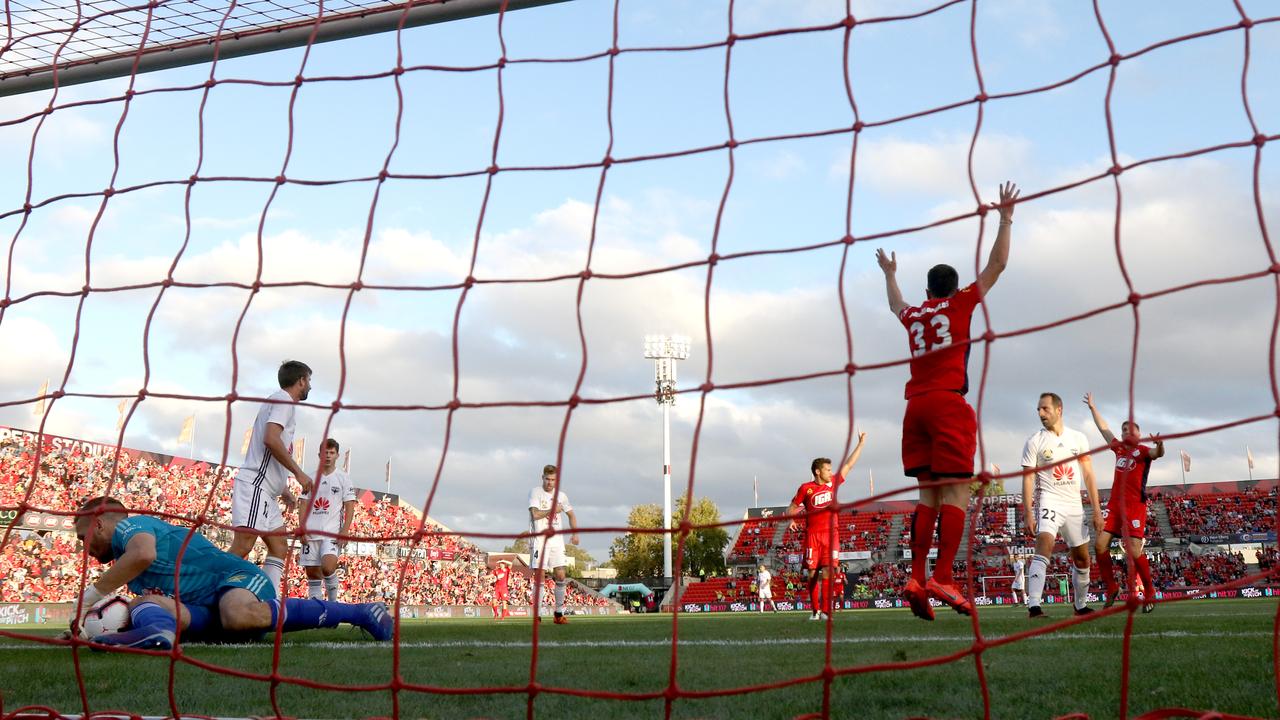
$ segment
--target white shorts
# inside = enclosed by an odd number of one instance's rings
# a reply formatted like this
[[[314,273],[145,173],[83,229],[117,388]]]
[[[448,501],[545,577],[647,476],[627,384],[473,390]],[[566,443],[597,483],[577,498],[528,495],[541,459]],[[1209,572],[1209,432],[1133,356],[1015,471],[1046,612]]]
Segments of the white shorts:
[[[299,564],[304,567],[320,567],[324,556],[331,556],[338,557],[340,553],[337,541],[329,536],[306,540],[302,545]]]
[[[232,525],[236,528],[248,528],[261,531],[273,531],[283,527],[284,523],[276,497],[269,494],[263,485],[255,485],[248,481],[242,482],[238,477],[233,486]]]
[[[771,588],[766,587],[759,590],[758,596],[760,600],[772,599],[772,595]]]
[[[1046,533],[1052,535],[1060,535],[1069,548],[1073,548],[1088,544],[1091,535],[1085,525],[1083,508],[1075,508],[1071,510],[1066,510],[1046,507],[1037,509],[1037,534]]]
[[[1025,587],[1025,576],[1016,576],[1013,580],[1011,584],[1012,589],[1022,591]]]
[[[539,536],[533,540],[533,552],[531,558],[531,567],[536,570],[540,567],[548,571],[558,567],[567,567],[564,539],[559,535],[549,538]]]

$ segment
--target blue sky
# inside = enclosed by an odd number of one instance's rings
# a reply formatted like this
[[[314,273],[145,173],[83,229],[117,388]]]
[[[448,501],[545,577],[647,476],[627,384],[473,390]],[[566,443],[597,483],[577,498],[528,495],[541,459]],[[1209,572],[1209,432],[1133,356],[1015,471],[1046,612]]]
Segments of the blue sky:
[[[1135,411],[1147,429],[1180,433],[1273,410],[1267,362],[1276,291],[1267,279],[1178,293],[1142,304]],[[1267,267],[1252,196],[1253,149],[1150,165],[1124,174],[1121,246],[1136,289],[1145,292]],[[842,247],[722,262],[714,271],[710,307],[717,384],[831,370],[846,363],[838,290]],[[843,377],[709,395],[694,488],[735,518],[751,500],[751,478],[760,477],[762,502],[783,503],[815,455],[839,455],[850,432]],[[1007,333],[1125,299],[1114,243],[1115,190],[1106,180],[1025,203],[1016,212],[1012,264],[988,303],[994,329]],[[1119,65],[1111,105],[1117,152],[1123,163],[1251,137],[1241,99],[1244,32],[1237,30],[1157,49]],[[1126,414],[1133,315],[1121,309],[1054,330],[995,342],[983,401],[985,450],[1007,473],[1033,430],[1035,393],[1054,388],[1068,400],[1068,422],[1099,442],[1078,396],[1095,390],[1114,423]],[[565,399],[581,366],[572,282],[476,287],[460,317],[460,397],[469,401]],[[626,272],[706,259],[729,166],[727,150],[614,166],[607,172],[591,268],[596,272]],[[740,146],[717,243],[719,253],[807,246],[844,236],[851,133]],[[966,158],[978,111],[973,105],[865,130],[859,138],[851,229],[858,237],[972,212]],[[983,202],[1008,178],[1033,194],[1096,174],[1111,164],[1104,112],[1107,68],[1056,90],[985,103],[973,170]],[[358,292],[348,318],[346,403],[380,405],[447,403],[452,382],[451,331],[458,291]],[[432,514],[460,531],[519,532],[524,526],[523,497],[558,444],[564,409],[465,410],[458,415]],[[706,377],[705,266],[636,279],[589,281],[581,304],[589,355],[583,395],[606,397],[647,393],[653,372],[640,353],[645,332],[682,332],[694,338],[693,356],[680,370],[687,387]],[[972,98],[978,91],[969,37],[971,4],[962,2],[915,21],[858,25],[851,36],[849,75],[862,120],[873,123]],[[738,140],[839,129],[853,122],[842,71],[843,30],[739,41],[732,50],[728,102]],[[480,232],[477,277],[527,279],[582,271],[600,169],[499,173]],[[725,48],[673,53],[626,52],[616,59],[613,98],[615,159],[725,143]],[[389,180],[377,200],[364,283],[419,286],[455,283],[468,272],[485,178]],[[608,60],[512,65],[503,70],[504,119],[498,153],[500,167],[599,162],[607,145]],[[565,487],[588,525],[619,525],[630,504],[660,500],[658,416],[651,400],[576,409],[566,436]],[[976,42],[988,94],[1022,91],[1060,81],[1108,58],[1091,5],[1011,0],[978,3]],[[404,111],[393,173],[455,173],[489,166],[497,114],[497,73],[420,70],[403,75]],[[397,105],[392,81],[309,81],[297,96],[289,178],[322,180],[374,176],[390,150]],[[266,213],[264,279],[353,282],[375,184],[352,183],[327,187],[284,186]],[[338,386],[337,335],[345,290],[267,289],[253,299],[237,351],[241,394],[268,394],[278,361],[297,356],[317,367],[315,403],[330,403]],[[902,332],[886,309],[874,247],[895,250],[907,299],[921,300],[924,270],[945,260],[972,278],[978,223],[970,220],[851,247],[844,279],[856,363],[884,362],[905,356]],[[166,292],[151,332],[152,391],[220,395],[230,391],[231,331],[249,295],[233,288]],[[94,235],[91,268],[95,286],[161,280],[184,239],[184,187],[174,185],[113,196]],[[290,89],[222,82],[204,109],[204,177],[275,177],[284,163]],[[268,183],[203,181],[192,190],[192,237],[174,276],[188,281],[252,280]],[[421,503],[439,462],[444,421],[440,412],[345,412],[335,417],[334,434],[354,449],[356,481],[380,487],[386,456],[395,456],[394,490]],[[33,213],[19,235],[17,214],[0,219],[0,233],[13,247],[10,296],[83,286],[86,237],[101,197],[55,201]],[[189,177],[196,169],[200,91],[142,94],[131,103],[120,133],[118,187]],[[39,132],[32,201],[107,187],[113,166],[112,139],[123,105],[113,102],[55,111]],[[142,329],[156,290],[91,296],[68,390],[133,393],[142,385]],[[2,397],[22,399],[66,371],[77,298],[40,298],[11,307],[0,320]],[[610,47],[613,2],[580,0],[507,15],[503,29],[509,58],[576,57]],[[1232,2],[1111,2],[1099,3],[1118,53],[1239,20]],[[728,33],[725,1],[621,2],[619,46],[633,48],[717,42]],[[906,485],[896,458],[905,371],[896,366],[854,378],[855,424],[871,434],[858,478],[875,471],[878,491]],[[495,17],[405,31],[404,65],[476,66],[499,57]],[[1193,480],[1240,479],[1246,443],[1259,461],[1258,476],[1276,475],[1277,425],[1266,422],[1177,442],[1195,458]],[[198,414],[197,455],[218,456],[226,405],[149,399],[126,429],[127,445],[173,450],[182,417]],[[1252,29],[1249,102],[1262,133],[1280,133],[1280,22]],[[384,71],[395,65],[395,36],[390,34],[315,46],[302,73],[314,79]],[[843,18],[844,2],[755,0],[734,3],[734,32],[821,25]],[[66,399],[53,406],[50,431],[113,440],[116,402]],[[218,79],[290,80],[303,62],[301,49],[220,62]],[[682,397],[673,428],[677,485],[687,482],[697,395]],[[21,168],[36,122],[0,125],[0,151]],[[137,89],[197,85],[209,75],[204,65],[138,77]],[[1264,214],[1275,237],[1277,168],[1268,145],[1259,171]],[[58,103],[119,95],[124,79],[62,89]],[[0,215],[21,207],[27,188],[23,172],[0,178]],[[49,92],[0,101],[0,123],[47,106]],[[933,3],[853,3],[859,19],[933,7]],[[317,440],[328,412],[304,410],[299,432]],[[253,406],[233,407],[232,461]],[[0,409],[0,423],[33,426],[27,406]],[[1152,472],[1157,483],[1181,480],[1175,462],[1165,461]],[[585,543],[602,558],[610,536],[599,533]],[[1254,19],[1273,11],[1258,1],[1240,3]],[[1099,484],[1110,484],[1110,462],[1101,461]],[[969,369],[976,382],[983,365],[977,351]]]

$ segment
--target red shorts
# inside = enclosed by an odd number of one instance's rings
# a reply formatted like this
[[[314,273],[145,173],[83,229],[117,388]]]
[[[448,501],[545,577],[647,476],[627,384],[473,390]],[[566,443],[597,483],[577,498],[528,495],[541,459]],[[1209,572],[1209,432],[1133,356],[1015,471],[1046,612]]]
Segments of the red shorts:
[[[837,565],[837,556],[830,543],[827,531],[811,532],[806,533],[806,546],[804,558],[804,567],[809,570],[814,570],[820,567],[833,567]]]
[[[509,593],[508,589],[504,587],[504,588],[495,589],[495,600],[505,601],[509,599]]]
[[[1145,538],[1145,533],[1148,513],[1145,505],[1139,504],[1133,507],[1125,507],[1126,527],[1121,527],[1119,515],[1113,507],[1109,505],[1106,509],[1106,516],[1104,531],[1111,534],[1115,538],[1120,538],[1126,536],[1136,538]]]
[[[915,477],[925,472],[942,477],[972,477],[977,447],[977,423],[974,411],[960,394],[947,391],[934,391],[915,396],[908,400],[903,421],[902,450],[904,474]]]

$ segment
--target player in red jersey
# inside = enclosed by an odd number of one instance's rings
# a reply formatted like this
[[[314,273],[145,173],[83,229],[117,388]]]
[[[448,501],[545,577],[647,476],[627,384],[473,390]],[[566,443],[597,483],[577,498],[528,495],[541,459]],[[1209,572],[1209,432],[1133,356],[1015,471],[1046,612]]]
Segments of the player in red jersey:
[[[829,577],[837,563],[838,539],[834,521],[837,489],[857,462],[865,442],[866,432],[861,432],[855,448],[836,474],[832,475],[831,460],[827,458],[815,458],[810,465],[813,479],[799,487],[785,515],[791,517],[805,513],[805,544],[804,563],[808,573],[808,589],[813,610],[810,620],[819,620],[829,617],[829,607],[826,603],[831,597]],[[795,529],[801,521],[797,518],[790,522],[789,529]]]
[[[511,571],[511,563],[506,560],[499,560],[493,570],[494,584],[494,603],[492,607],[495,620],[509,617],[507,606],[509,599],[509,588],[508,583]]]
[[[903,422],[902,450],[904,473],[918,479],[920,499],[914,513],[911,530],[912,576],[902,593],[916,616],[930,621],[935,617],[928,601],[930,595],[964,615],[972,612],[972,605],[955,584],[951,569],[962,537],[970,491],[968,482],[940,483],[951,478],[972,478],[976,451],[976,415],[964,398],[968,388],[967,366],[971,315],[1007,266],[1013,212],[1018,190],[1012,182],[1000,186],[999,202],[988,206],[1000,212],[998,231],[986,265],[974,283],[958,289],[959,275],[950,265],[936,265],[928,271],[927,301],[916,307],[906,304],[896,279],[896,253],[888,255],[877,249],[877,260],[884,273],[889,307],[908,332],[911,353],[910,378],[905,387],[906,407]],[[940,536],[934,576],[926,579],[927,559],[936,525]]]
[[[1084,400],[1100,433],[1116,455],[1115,472],[1105,516],[1107,521],[1095,540],[1095,553],[1105,586],[1107,598],[1104,607],[1111,607],[1119,590],[1109,549],[1112,538],[1122,536],[1121,544],[1136,568],[1144,589],[1144,594],[1155,595],[1149,562],[1144,551],[1147,511],[1146,486],[1151,463],[1165,454],[1164,443],[1157,433],[1153,438],[1154,448],[1140,444],[1140,429],[1137,423],[1129,421],[1122,422],[1120,440],[1116,438],[1096,407],[1092,393],[1086,393]],[[1148,613],[1155,609],[1150,597],[1146,597],[1142,612]]]

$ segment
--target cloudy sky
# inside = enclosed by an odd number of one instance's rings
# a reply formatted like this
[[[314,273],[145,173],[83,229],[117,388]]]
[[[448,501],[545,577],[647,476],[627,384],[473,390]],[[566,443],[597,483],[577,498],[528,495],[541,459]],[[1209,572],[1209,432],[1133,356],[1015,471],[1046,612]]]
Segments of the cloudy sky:
[[[301,49],[220,62],[218,80],[322,78],[299,89],[230,82],[202,91],[143,93],[125,106],[126,78],[0,101],[0,233],[8,306],[0,314],[0,424],[36,428],[32,401],[42,382],[81,394],[175,393],[211,399],[141,401],[123,433],[126,446],[186,453],[175,441],[184,417],[197,415],[196,456],[216,461],[229,434],[232,463],[256,405],[213,398],[269,395],[279,361],[299,357],[316,369],[310,406],[299,411],[299,431],[313,448],[325,426],[352,451],[355,482],[379,488],[392,457],[392,490],[422,506],[440,470],[428,512],[459,532],[514,533],[524,530],[526,494],[564,440],[563,485],[586,526],[623,525],[630,505],[661,500],[661,413],[652,398],[565,406],[572,393],[597,401],[650,394],[653,366],[641,356],[645,333],[684,333],[693,339],[672,424],[675,485],[715,499],[727,519],[742,517],[758,477],[761,504],[785,504],[815,455],[840,456],[855,427],[870,434],[853,488],[915,496],[898,462],[906,334],[888,310],[874,249],[895,250],[907,300],[922,301],[926,268],[949,261],[970,281],[992,240],[973,211],[1009,179],[1028,197],[1016,210],[1011,263],[986,305],[997,341],[975,346],[969,367],[986,461],[1015,470],[1042,389],[1067,398],[1067,422],[1101,443],[1079,398],[1092,390],[1115,425],[1132,410],[1146,430],[1181,436],[1151,474],[1155,484],[1181,482],[1176,450],[1194,458],[1188,481],[1245,479],[1247,444],[1262,478],[1277,475],[1277,420],[1205,430],[1276,411],[1272,376],[1277,287],[1262,222],[1276,240],[1280,173],[1272,145],[1234,147],[1141,165],[1095,180],[1109,168],[1280,134],[1280,21],[1256,24],[1247,36],[1241,28],[1154,48],[1170,38],[1240,23],[1229,0],[1105,1],[1098,5],[1114,51],[1131,59],[1083,74],[1112,55],[1090,5],[1024,0],[979,3],[973,40],[986,93],[980,117],[967,2],[910,21],[858,24],[848,38],[848,79],[863,129],[854,147],[843,28],[745,39],[726,49],[730,17],[724,0],[622,0],[617,20],[619,48],[715,46],[676,52],[625,52],[610,61],[510,64],[502,71],[499,133],[498,21],[493,16],[404,32],[403,65],[483,70],[414,69],[401,76],[402,109],[392,79],[342,80],[395,67],[395,34],[317,45],[305,59]],[[578,1],[508,14],[501,30],[508,58],[571,58],[604,51],[612,44],[613,2]],[[735,34],[826,25],[845,17],[844,1],[740,0],[732,5]],[[117,399],[62,398],[50,406],[46,431],[114,443]],[[136,90],[200,85],[210,75],[208,65],[139,76]],[[859,20],[915,12],[940,2],[853,2]],[[589,166],[497,173],[484,202],[488,177],[426,178],[488,168],[497,136],[498,167]],[[289,283],[253,293],[239,287],[158,288],[168,273],[182,283]],[[331,184],[263,182],[264,178],[327,181],[376,176],[389,155],[391,173],[416,177]],[[828,377],[701,393],[697,390],[818,373]],[[587,535],[583,545],[603,560],[612,533]],[[1255,21],[1276,14],[1264,1],[1240,2]],[[615,164],[602,174],[612,120],[612,158],[668,157]],[[1126,305],[1129,296],[1218,281]],[[835,242],[946,222],[844,246]],[[1022,332],[1115,305],[1047,331]],[[1099,484],[1110,485],[1111,460],[1099,459]],[[445,427],[455,382],[462,407]],[[86,283],[94,288],[147,287],[79,296]],[[34,141],[31,181],[20,171]],[[843,375],[846,364],[885,366]]]

